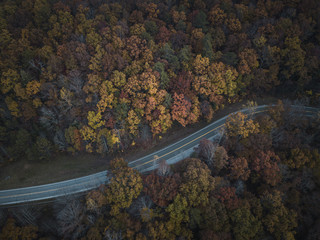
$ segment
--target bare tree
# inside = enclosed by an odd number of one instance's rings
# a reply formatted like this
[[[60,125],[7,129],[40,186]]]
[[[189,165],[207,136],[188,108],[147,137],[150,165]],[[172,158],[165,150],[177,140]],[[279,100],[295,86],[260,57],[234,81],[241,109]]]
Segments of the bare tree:
[[[67,76],[69,81],[70,87],[69,87],[71,91],[73,91],[78,95],[80,95],[82,91],[82,88],[84,84],[84,80],[80,71],[78,70],[73,70],[69,72],[68,76]]]
[[[248,109],[248,117],[251,118],[252,118],[258,105],[257,102],[253,101],[246,101],[248,102],[244,105],[242,106]]]
[[[150,143],[152,139],[152,135],[150,129],[151,128],[147,125],[145,124],[141,126],[140,131],[140,137],[138,141],[138,142],[144,146],[146,146]]]
[[[107,230],[104,235],[104,239],[109,240],[121,240],[123,239],[121,231],[115,232],[117,231]]]
[[[37,226],[37,221],[39,218],[41,214],[41,208],[38,206],[28,205],[24,205],[16,208],[11,209],[11,212],[17,220],[21,225],[32,225]]]
[[[44,106],[40,109],[41,114],[40,121],[40,122],[42,126],[49,130],[52,130],[56,128],[56,127],[59,123],[58,117],[55,111]]]
[[[157,170],[157,174],[160,176],[167,176],[169,175],[171,171],[170,167],[167,163],[165,159],[164,159],[162,160],[161,160]]]
[[[58,222],[59,228],[59,234],[67,238],[74,239],[79,239],[83,234],[87,227],[84,223],[85,211],[84,207],[80,202],[78,199],[72,199],[70,202],[70,199],[56,215],[56,218]],[[62,203],[64,202],[60,202],[60,206]]]
[[[60,128],[55,134],[53,140],[55,144],[60,150],[64,150],[67,146],[66,140],[63,132]]]
[[[213,143],[213,142],[207,139],[202,139],[204,140],[201,140],[198,148],[199,152],[199,156],[204,160],[209,167],[212,167],[213,165],[214,158],[216,146]]]
[[[133,204],[131,206],[129,211],[131,214],[141,218],[142,219],[146,221],[147,221],[151,220],[152,216],[153,209],[152,211],[152,209],[153,203],[149,196],[140,196],[139,198],[135,200]]]

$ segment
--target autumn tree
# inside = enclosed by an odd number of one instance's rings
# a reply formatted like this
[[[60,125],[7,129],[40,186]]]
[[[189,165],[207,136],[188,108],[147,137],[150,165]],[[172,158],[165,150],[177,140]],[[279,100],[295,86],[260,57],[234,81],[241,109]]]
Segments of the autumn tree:
[[[262,230],[261,226],[261,222],[252,214],[248,208],[238,208],[231,213],[230,217],[232,225],[232,231],[235,238],[237,240],[254,239],[259,236],[259,234]]]
[[[229,210],[233,210],[237,209],[240,205],[240,201],[236,193],[236,189],[233,187],[222,187],[215,191],[215,192],[214,196]]]
[[[227,211],[224,205],[211,195],[210,198],[208,205],[203,208],[204,227],[205,229],[209,229],[215,233],[224,232],[226,233],[230,231],[229,217],[228,216]]]
[[[183,165],[182,169],[184,170],[182,174],[182,183],[179,191],[186,199],[190,207],[191,206],[196,207],[200,206],[204,206],[208,203],[209,199],[209,192],[213,190],[215,186],[214,185],[214,179],[209,172],[211,172],[207,165],[199,160],[200,159],[190,158],[191,159],[186,159]]]
[[[105,193],[104,195],[105,187],[103,186],[104,185],[100,186],[98,190],[93,190],[89,192],[86,196],[86,206],[89,211],[96,212],[100,212],[102,207],[107,204]]]
[[[178,188],[180,184],[181,180],[179,176],[180,175],[175,174],[171,176],[160,176],[154,173],[153,173],[145,177],[143,181],[144,185],[144,191],[147,195],[151,197],[152,201],[156,204],[161,207],[164,207],[168,205],[174,198],[178,192]]]
[[[28,240],[37,239],[38,237],[38,227],[30,225],[25,226],[21,227],[17,226],[15,220],[12,218],[8,218],[5,225],[3,227],[0,236],[1,239],[15,239]]]
[[[250,172],[250,170],[246,158],[242,157],[239,158],[232,158],[231,157],[229,165],[230,164],[229,170],[230,168],[230,177],[233,179],[240,179],[245,181],[249,178]]]
[[[279,170],[278,164],[280,160],[280,159],[274,152],[270,151],[265,152],[259,151],[256,155],[256,156],[251,164],[252,170],[265,182],[273,186],[275,186],[281,179],[280,168]]]
[[[1,76],[1,90],[3,94],[5,94],[12,90],[18,82],[20,77],[17,71],[12,69],[8,69],[7,71],[2,73]]]
[[[110,213],[114,216],[118,214],[121,209],[127,208],[132,204],[132,200],[138,197],[143,187],[142,184],[142,180],[138,172],[133,169],[128,167],[126,162],[122,159],[115,158],[110,164],[111,169],[112,177],[108,186],[106,192],[107,203],[111,205],[111,211]]]
[[[197,122],[200,112],[199,106],[196,105],[192,106],[192,102],[189,100],[187,100],[183,94],[180,94],[174,93],[173,100],[174,100],[171,109],[172,120],[177,120],[181,125],[185,127],[188,124]],[[194,99],[195,103],[199,103],[197,99]]]
[[[53,146],[51,142],[45,137],[43,137],[39,136],[39,138],[38,136],[34,145],[35,150],[37,153],[38,158],[41,160],[47,160],[51,155],[53,151]]]
[[[293,210],[286,208],[283,202],[282,197],[280,192],[276,190],[272,191],[274,192],[269,193],[265,193],[261,198],[261,202],[264,210],[263,213],[263,217],[262,222],[267,231],[276,239],[278,240],[285,238],[290,239],[294,239],[295,230],[294,230],[297,226],[297,213]]]
[[[148,231],[148,236],[153,239],[159,240],[164,239],[174,240],[176,237],[172,229],[168,227],[168,223],[162,220],[157,220],[151,223],[148,223],[147,227]]]
[[[290,149],[283,160],[285,160],[283,162],[293,169],[301,169],[305,166],[313,166],[315,162],[316,156],[317,156],[316,152],[313,152],[308,149],[307,149],[293,148],[295,149]]]
[[[217,5],[212,8],[211,9],[209,12],[208,18],[211,23],[216,26],[218,26],[224,23],[224,21],[227,17],[227,14],[218,6],[220,5]]]
[[[202,55],[197,55],[195,59],[194,60],[193,65],[195,74],[199,75],[203,75],[207,74],[208,70],[207,68],[209,65],[209,58],[205,57],[200,56]]]
[[[222,146],[217,146],[215,149],[212,172],[215,174],[217,174],[227,165],[229,157],[227,152],[225,148]]]
[[[170,213],[169,214],[169,221],[167,222],[167,226],[168,232],[171,232],[178,236],[189,236],[189,239],[192,235],[192,234],[190,230],[186,229],[186,225],[189,221],[190,220],[189,215],[190,207],[188,204],[187,199],[179,194],[175,197],[175,198],[172,204],[171,204],[166,208],[166,212]]]
[[[246,48],[246,49],[239,53],[239,57],[240,61],[238,67],[239,72],[242,74],[250,74],[252,70],[258,67],[259,65],[258,58],[257,60],[257,55],[254,49],[250,49]]]
[[[233,137],[248,138],[249,134],[258,133],[259,131],[259,124],[255,122],[255,121],[251,119],[247,119],[247,115],[242,113],[243,112],[240,112],[230,115],[226,121],[226,127],[228,136]]]
[[[203,72],[202,76],[195,77],[195,80],[193,85],[194,89],[204,96],[208,97],[209,101],[214,103],[219,104],[224,96],[228,98],[234,97],[237,85],[235,81],[239,73],[233,68],[226,65],[221,62],[218,63],[213,63],[207,68],[205,72]]]
[[[76,127],[72,126],[68,127],[70,128],[65,129],[65,133],[64,136],[67,142],[67,143],[71,145],[69,149],[68,147],[68,151],[69,151],[73,152],[77,150],[77,151],[81,151],[82,149],[82,139],[80,131]]]
[[[285,78],[288,79],[292,76],[296,75],[300,75],[302,71],[304,66],[305,52],[301,47],[301,40],[296,36],[292,38],[288,37],[285,40],[285,47],[281,52],[282,61],[283,61],[285,67],[282,73]]]

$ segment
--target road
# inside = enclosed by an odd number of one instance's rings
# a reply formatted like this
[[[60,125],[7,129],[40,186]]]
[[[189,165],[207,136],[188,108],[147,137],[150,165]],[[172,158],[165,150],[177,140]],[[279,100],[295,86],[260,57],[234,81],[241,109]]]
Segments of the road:
[[[103,171],[92,175],[55,183],[29,187],[14,189],[0,191],[0,206],[11,205],[32,202],[50,199],[71,194],[80,193],[96,188],[107,181],[107,171]],[[181,160],[187,157],[192,153],[194,148],[197,147],[201,139],[209,139],[218,138],[226,120],[229,115],[228,115],[210,124],[198,131],[177,142],[151,154],[136,160],[129,162],[129,166],[143,173],[155,169],[160,161],[164,159],[168,164],[172,164]],[[308,107],[304,107],[303,110],[305,115],[310,116],[318,113],[319,109]],[[267,111],[268,105],[257,106],[253,111],[253,114],[258,114]],[[249,109],[243,109],[237,112],[249,113]]]

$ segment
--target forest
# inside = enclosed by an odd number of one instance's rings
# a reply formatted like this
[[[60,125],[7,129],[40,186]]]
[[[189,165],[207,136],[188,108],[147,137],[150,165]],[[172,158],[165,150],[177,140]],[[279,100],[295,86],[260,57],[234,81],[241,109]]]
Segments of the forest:
[[[318,104],[320,99],[319,70],[320,43],[319,24],[319,0],[251,0],[237,1],[225,0],[205,1],[201,0],[167,1],[108,1],[92,0],[88,1],[72,0],[8,0],[0,2],[0,93],[0,160],[3,165],[22,158],[33,161],[50,159],[51,155],[65,153],[76,154],[83,152],[103,154],[126,150],[133,146],[146,145],[166,132],[175,124],[185,127],[200,121],[210,121],[217,110],[230,103],[267,94],[308,99],[308,104]]]
[[[119,152],[129,152],[140,145],[146,147],[175,127],[187,128],[199,122],[211,122],[216,112],[233,103],[265,96],[273,96],[280,99],[297,99],[305,105],[320,107],[320,1],[316,0],[108,0],[2,0],[0,7],[0,168],[25,159],[30,162],[52,161],[53,157],[66,154],[73,158],[85,153],[106,156]],[[267,112],[256,117],[240,113],[228,117],[225,134],[219,143],[204,139],[190,157],[172,166],[163,161],[158,170],[144,174],[128,167],[125,159],[115,158],[110,163],[109,183],[81,196],[70,196],[45,205],[30,205],[0,210],[1,239],[142,239],[193,239],[232,240],[265,239],[286,240],[301,239],[314,240],[320,238],[320,154],[320,116],[306,118],[301,109],[290,108],[290,101],[280,101]]]
[[[226,121],[226,133],[220,142],[203,139],[191,157],[173,165],[168,166],[164,160],[157,170],[143,175],[128,166],[124,159],[116,158],[110,164],[109,183],[89,192],[82,196],[68,196],[45,205],[25,205],[0,211],[0,220],[3,227],[0,235],[0,239],[53,239],[110,240],[133,239],[143,240],[152,239],[161,240],[165,239],[238,240],[263,239],[288,240],[300,239],[307,240],[315,240],[320,238],[320,188],[320,155],[318,150],[320,146],[320,116],[307,118],[301,108],[293,109],[288,104],[280,102],[274,107],[270,107],[267,114],[261,114],[254,118],[242,113],[233,114]]]

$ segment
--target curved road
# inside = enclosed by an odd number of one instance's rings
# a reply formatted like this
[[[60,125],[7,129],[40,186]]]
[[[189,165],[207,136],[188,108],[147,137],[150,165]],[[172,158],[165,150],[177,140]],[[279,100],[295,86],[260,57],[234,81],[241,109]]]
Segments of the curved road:
[[[55,183],[29,187],[0,191],[0,206],[31,202],[54,198],[71,194],[79,193],[93,189],[108,181],[107,176],[107,171],[103,171],[92,175]],[[212,139],[217,138],[221,135],[221,131],[227,118],[230,115],[228,115],[212,123],[198,131],[179,141],[160,150],[136,160],[129,162],[129,166],[143,172],[149,171],[157,168],[158,162],[164,159],[168,164],[172,164],[181,160],[189,156],[193,150],[199,143],[201,139]],[[311,116],[319,112],[318,108],[307,107],[303,107],[304,115]],[[253,112],[254,115],[267,111],[268,105],[263,105],[255,108]],[[237,112],[249,113],[249,109],[243,109]]]

